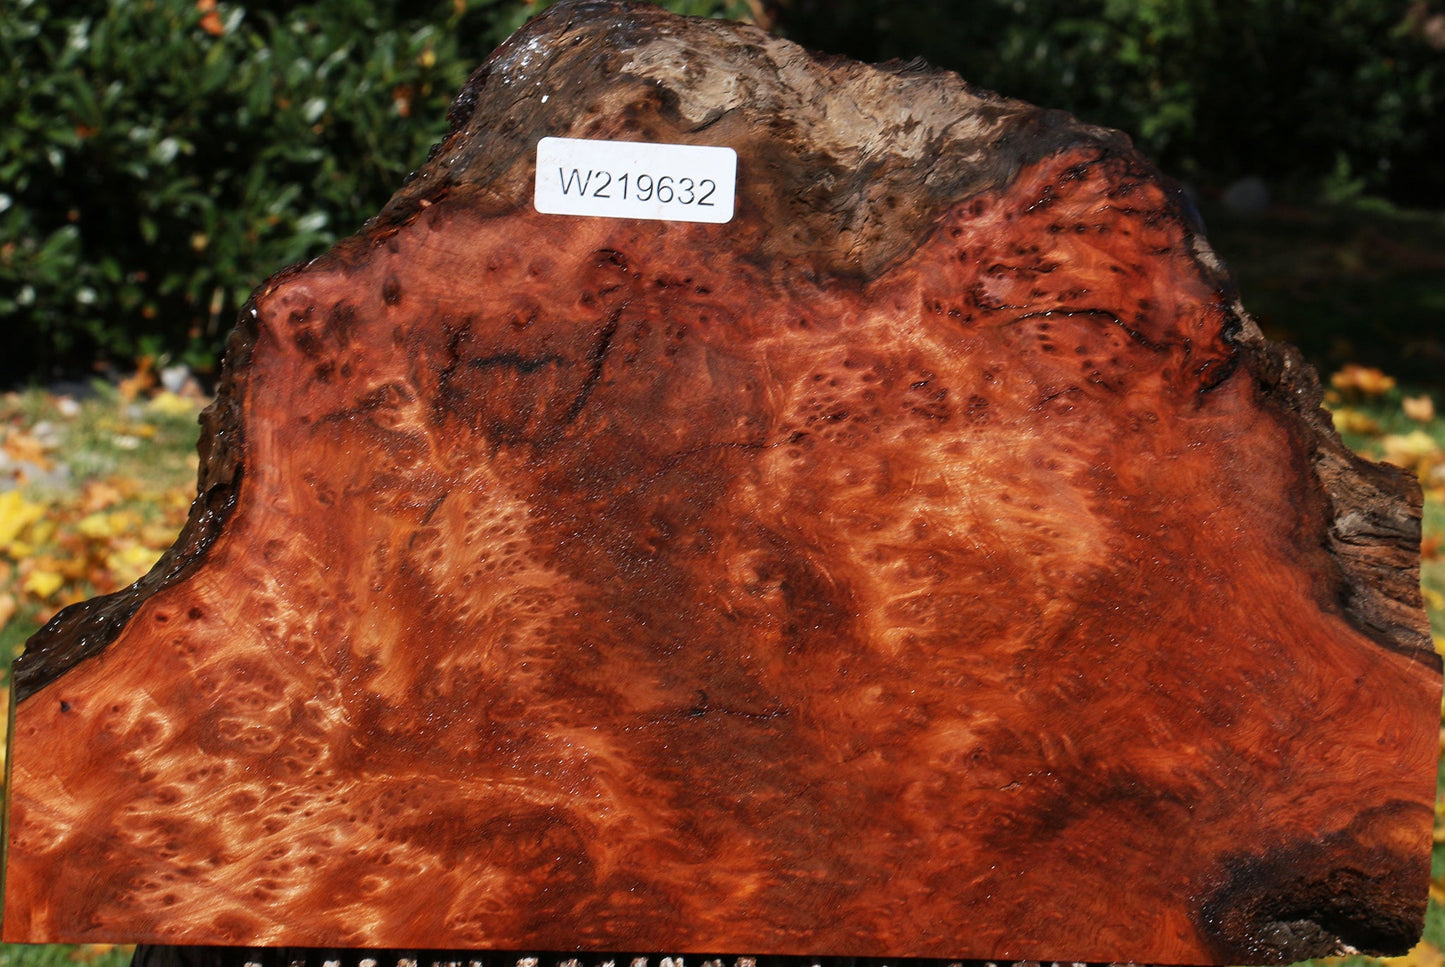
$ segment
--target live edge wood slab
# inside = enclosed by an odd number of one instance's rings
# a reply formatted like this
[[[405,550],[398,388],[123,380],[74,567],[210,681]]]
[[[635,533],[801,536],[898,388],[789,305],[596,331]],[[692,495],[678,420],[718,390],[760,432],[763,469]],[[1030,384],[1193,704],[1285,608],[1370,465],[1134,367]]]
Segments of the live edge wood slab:
[[[31,641],[15,667],[4,939],[12,941],[646,951],[1209,963],[1276,962],[1349,949],[1399,954],[1418,938],[1426,898],[1441,684],[1417,589],[1420,492],[1408,475],[1349,454],[1329,426],[1315,373],[1250,320],[1182,195],[1116,133],[976,89],[940,70],[823,58],[749,28],[669,16],[647,6],[576,3],[555,6],[490,57],[455,102],[450,135],[377,217],[326,255],[263,284],[235,330],[218,399],[205,416],[199,494],[185,533],[152,573],[129,590],[68,609]],[[737,217],[723,225],[537,214],[531,203],[537,140],[550,135],[733,147],[739,155]]]

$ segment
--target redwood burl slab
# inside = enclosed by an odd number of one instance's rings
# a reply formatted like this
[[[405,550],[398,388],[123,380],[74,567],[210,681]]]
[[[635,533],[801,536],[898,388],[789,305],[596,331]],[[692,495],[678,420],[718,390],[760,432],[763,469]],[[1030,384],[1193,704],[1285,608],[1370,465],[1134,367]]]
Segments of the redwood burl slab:
[[[1174,189],[1117,134],[971,88],[939,70],[819,59],[757,31],[630,6],[557,6],[492,56],[455,103],[453,132],[375,221],[325,256],[265,283],[240,323],[206,428],[198,507],[177,548],[137,588],[66,612],[32,641],[16,672],[5,939],[1213,962],[1284,961],[1339,949],[1402,952],[1419,935],[1426,894],[1441,686],[1416,587],[1419,491],[1406,475],[1350,456],[1319,409],[1318,381],[1293,352],[1262,339]],[[550,135],[728,146],[739,152],[738,215],[726,225],[540,215],[531,206],[536,141]]]

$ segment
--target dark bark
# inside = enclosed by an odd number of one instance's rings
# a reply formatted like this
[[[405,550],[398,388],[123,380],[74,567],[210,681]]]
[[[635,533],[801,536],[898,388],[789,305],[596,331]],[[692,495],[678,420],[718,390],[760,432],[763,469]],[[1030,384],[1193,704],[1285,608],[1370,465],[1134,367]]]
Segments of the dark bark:
[[[449,138],[364,232],[262,286],[240,325],[204,445],[200,509],[165,565],[130,592],[60,615],[18,662],[5,938],[397,948],[744,951],[773,955],[1020,958],[1179,963],[1282,962],[1354,948],[1398,954],[1420,934],[1428,870],[1441,684],[1418,595],[1419,490],[1405,474],[1359,461],[1333,435],[1313,372],[1255,328],[1179,193],[1117,134],[990,94],[937,70],[820,59],[755,31],[632,6],[560,4],[495,53],[457,99]],[[733,146],[739,154],[739,213],[729,225],[547,216],[530,206],[536,140],[548,135]]]

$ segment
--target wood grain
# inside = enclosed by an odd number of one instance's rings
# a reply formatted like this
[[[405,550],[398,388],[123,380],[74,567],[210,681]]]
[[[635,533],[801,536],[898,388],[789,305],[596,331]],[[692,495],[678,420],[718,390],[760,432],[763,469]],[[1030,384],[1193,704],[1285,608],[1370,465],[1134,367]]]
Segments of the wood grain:
[[[1419,490],[1404,473],[1360,462],[1332,434],[1312,371],[1258,334],[1178,192],[1116,134],[973,89],[942,71],[821,59],[744,27],[672,18],[646,6],[560,4],[497,52],[457,99],[450,138],[365,231],[259,288],[234,335],[221,394],[208,415],[197,510],[175,550],[135,589],[64,612],[16,664],[5,940],[918,956],[1191,963],[1282,962],[1353,947],[1398,954],[1420,934],[1428,872],[1441,682],[1418,598]],[[531,210],[532,150],[543,135],[731,145],[740,155],[739,216],[722,226],[549,216]]]

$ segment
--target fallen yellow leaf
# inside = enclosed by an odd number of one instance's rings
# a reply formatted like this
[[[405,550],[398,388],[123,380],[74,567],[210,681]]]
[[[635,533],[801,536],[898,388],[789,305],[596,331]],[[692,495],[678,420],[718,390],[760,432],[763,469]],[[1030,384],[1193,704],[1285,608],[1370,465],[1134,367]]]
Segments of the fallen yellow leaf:
[[[133,533],[141,527],[142,522],[138,513],[132,510],[116,510],[107,512],[93,513],[82,518],[76,525],[76,531],[87,539],[98,541],[110,541],[120,536]]]
[[[167,491],[164,496],[164,506],[170,510],[183,512],[188,510],[193,502],[195,495],[194,487],[186,487],[184,488],[177,488]],[[198,457],[192,457],[192,471],[198,469]]]
[[[109,555],[107,563],[118,583],[122,586],[128,585],[146,574],[160,557],[160,552],[140,545],[131,545]]]
[[[148,547],[163,550],[171,546],[176,541],[178,528],[169,524],[156,523],[144,526],[140,532],[140,540]]]
[[[1377,421],[1360,411],[1348,408],[1338,408],[1331,414],[1336,431],[1342,433],[1353,433],[1358,435],[1371,436],[1379,433],[1381,429]]]
[[[42,600],[49,598],[61,589],[65,582],[64,577],[56,571],[45,569],[36,569],[27,574],[22,583],[22,590],[36,598]]]
[[[107,509],[124,499],[127,495],[112,481],[104,481],[96,480],[87,482],[82,491],[80,504],[82,509],[88,514]]]
[[[1424,431],[1417,429],[1408,434],[1386,436],[1382,441],[1385,461],[1410,470],[1422,479],[1427,478],[1432,469],[1445,463],[1445,453],[1435,439]]]
[[[128,952],[134,949],[131,945],[106,944],[86,944],[77,947],[69,953],[68,959],[78,963],[87,963],[108,955],[115,951]]]
[[[184,416],[198,413],[200,407],[196,400],[166,390],[156,394],[147,405],[148,411],[164,416]]]
[[[87,538],[94,540],[104,540],[114,536],[116,530],[112,520],[114,515],[102,512],[88,514],[76,523],[75,528],[78,533]]]
[[[35,545],[43,545],[52,539],[58,528],[57,522],[48,516],[37,521],[29,527],[25,535],[27,543]]]
[[[152,357],[146,356],[139,359],[137,371],[132,375],[119,381],[117,388],[122,399],[128,402],[133,401],[138,396],[155,385],[157,381],[154,369],[154,361]]]
[[[17,490],[10,490],[0,494],[0,547],[7,546],[19,538],[26,529],[44,516],[45,510],[42,505],[29,502]]]
[[[52,447],[47,443],[25,432],[11,432],[4,437],[3,449],[14,461],[32,464],[44,470],[49,470],[53,465],[47,454]]]
[[[1407,417],[1421,423],[1428,423],[1435,418],[1435,409],[1432,398],[1426,393],[1418,397],[1404,397],[1402,401],[1402,409]]]
[[[1349,364],[1331,376],[1330,381],[1332,388],[1347,393],[1354,393],[1367,397],[1381,396],[1396,386],[1396,380],[1375,368]]]

